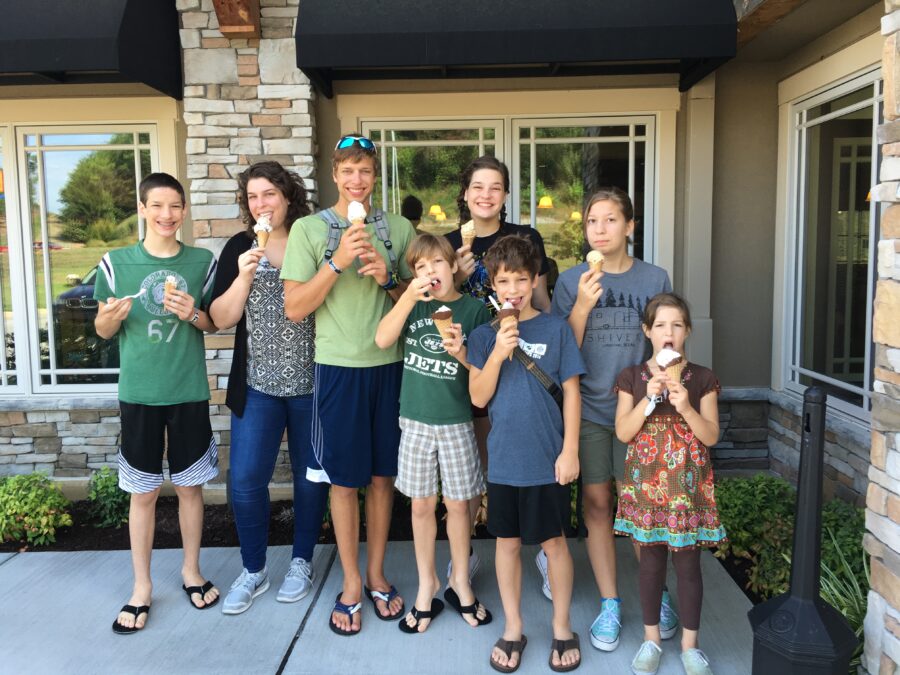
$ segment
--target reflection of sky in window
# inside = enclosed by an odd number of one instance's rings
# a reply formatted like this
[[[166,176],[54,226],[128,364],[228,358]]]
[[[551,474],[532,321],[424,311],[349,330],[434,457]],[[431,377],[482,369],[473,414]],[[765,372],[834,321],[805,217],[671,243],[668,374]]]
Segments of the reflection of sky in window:
[[[47,211],[53,213],[59,213],[62,206],[59,197],[60,191],[66,184],[71,173],[81,159],[92,153],[88,150],[80,150],[78,151],[50,151],[42,153],[44,161],[44,175],[46,191]]]
[[[108,145],[113,138],[115,134],[43,134],[41,139],[44,146],[100,145]]]

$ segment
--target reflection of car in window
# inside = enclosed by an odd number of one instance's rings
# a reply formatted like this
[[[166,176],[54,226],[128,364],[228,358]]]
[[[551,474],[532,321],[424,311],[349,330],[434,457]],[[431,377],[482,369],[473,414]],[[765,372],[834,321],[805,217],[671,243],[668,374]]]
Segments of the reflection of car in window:
[[[62,292],[53,301],[53,317],[56,335],[57,366],[63,368],[79,368],[118,367],[118,347],[117,340],[108,341],[100,339],[96,334],[94,327],[94,320],[97,314],[98,302],[93,297],[98,268],[95,266],[82,277],[75,275],[69,275],[66,280],[72,287]]]

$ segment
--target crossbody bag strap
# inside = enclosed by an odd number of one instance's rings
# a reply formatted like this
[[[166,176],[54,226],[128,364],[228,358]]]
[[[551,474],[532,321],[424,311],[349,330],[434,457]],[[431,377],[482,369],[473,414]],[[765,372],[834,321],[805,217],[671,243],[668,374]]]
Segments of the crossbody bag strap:
[[[533,359],[529,356],[518,345],[513,349],[513,354],[518,361],[523,364],[527,371],[532,374],[551,396],[562,411],[563,403],[563,394],[561,389],[546,372],[541,369]],[[495,331],[499,332],[499,319],[494,318],[491,322],[491,326]]]

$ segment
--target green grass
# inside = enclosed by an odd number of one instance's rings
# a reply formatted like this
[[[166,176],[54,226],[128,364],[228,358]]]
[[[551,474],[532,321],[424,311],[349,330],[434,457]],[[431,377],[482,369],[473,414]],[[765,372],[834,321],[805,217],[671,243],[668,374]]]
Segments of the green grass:
[[[117,246],[107,244],[103,244],[96,246],[90,246],[76,247],[69,245],[62,249],[49,251],[51,274],[51,294],[53,298],[72,287],[66,283],[66,276],[72,273],[82,278],[94,266],[98,264],[101,258],[107,251]],[[43,251],[35,251],[33,261],[37,282],[36,286],[38,309],[46,309],[45,288],[45,278],[43,266]],[[11,295],[8,262],[8,254],[4,253],[2,262],[3,272],[2,282],[3,286],[2,301],[4,310],[11,308]]]

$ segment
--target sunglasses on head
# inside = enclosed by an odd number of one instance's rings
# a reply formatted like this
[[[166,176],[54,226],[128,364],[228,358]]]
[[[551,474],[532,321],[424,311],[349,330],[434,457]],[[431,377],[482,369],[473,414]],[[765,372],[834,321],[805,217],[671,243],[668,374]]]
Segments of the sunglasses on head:
[[[354,135],[345,135],[336,143],[335,150],[350,148],[354,145],[357,145],[364,150],[374,153],[376,150],[376,146],[371,140],[364,136]]]

